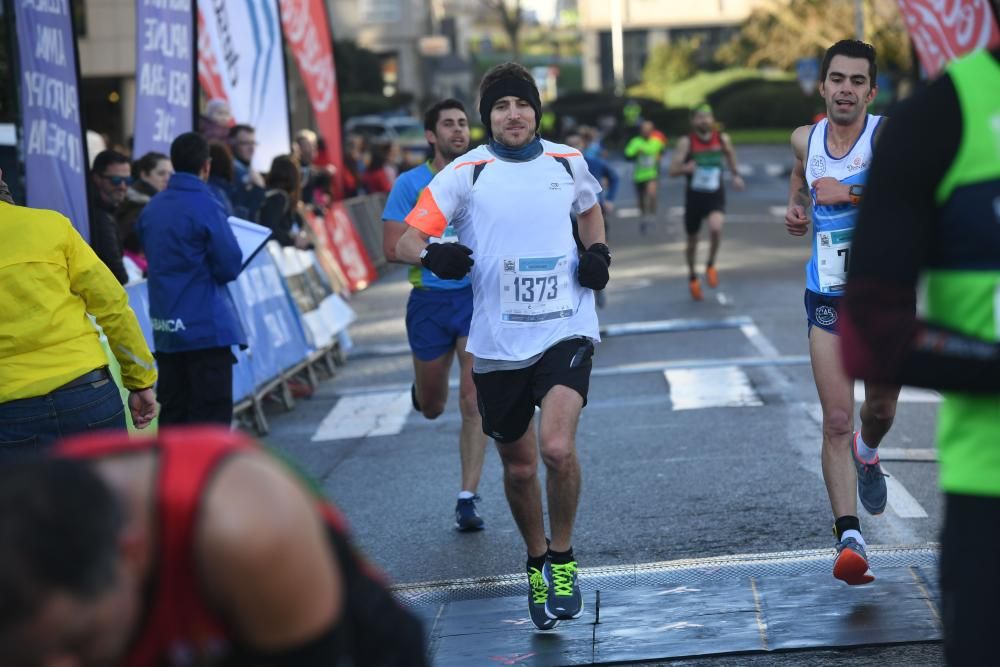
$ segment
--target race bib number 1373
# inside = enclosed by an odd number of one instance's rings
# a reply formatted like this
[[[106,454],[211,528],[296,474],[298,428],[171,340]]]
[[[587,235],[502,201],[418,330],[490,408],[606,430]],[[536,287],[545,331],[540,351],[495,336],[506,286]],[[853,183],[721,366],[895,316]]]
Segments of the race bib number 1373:
[[[554,257],[524,257],[503,259],[500,273],[501,305],[501,319],[506,322],[536,322],[573,316],[569,263],[566,256]]]

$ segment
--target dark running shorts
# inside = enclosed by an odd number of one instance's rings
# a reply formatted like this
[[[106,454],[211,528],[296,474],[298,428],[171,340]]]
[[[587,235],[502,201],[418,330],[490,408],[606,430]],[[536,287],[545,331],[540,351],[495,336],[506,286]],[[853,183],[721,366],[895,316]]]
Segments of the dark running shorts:
[[[432,361],[451,351],[459,338],[468,337],[473,307],[473,289],[469,286],[458,290],[425,289],[417,288],[412,290],[407,304],[406,319],[407,334],[410,347],[415,357],[422,361]]]
[[[541,405],[542,400],[551,388],[557,385],[567,386],[580,394],[586,406],[594,348],[593,342],[586,338],[573,338],[561,342],[548,349],[534,365],[522,369],[473,374],[484,433],[500,443],[514,442],[525,434],[534,414],[535,406]]]
[[[1000,497],[965,495],[945,492],[945,513],[940,552],[940,584],[943,615],[945,658],[948,665],[979,665],[996,664],[996,638],[1000,623],[1000,511]]]
[[[684,222],[687,234],[692,235],[699,233],[704,220],[710,214],[714,212],[725,212],[725,190],[721,188],[715,192],[698,192],[690,190],[686,191]]]
[[[646,195],[648,185],[657,179],[649,179],[651,180],[641,181],[642,182],[635,181],[634,184],[636,193],[639,200],[640,205],[642,197]]]
[[[807,332],[814,326],[818,327],[832,334],[839,335],[837,324],[839,317],[839,311],[841,299],[841,295],[824,295],[806,289],[804,299],[808,325]]]

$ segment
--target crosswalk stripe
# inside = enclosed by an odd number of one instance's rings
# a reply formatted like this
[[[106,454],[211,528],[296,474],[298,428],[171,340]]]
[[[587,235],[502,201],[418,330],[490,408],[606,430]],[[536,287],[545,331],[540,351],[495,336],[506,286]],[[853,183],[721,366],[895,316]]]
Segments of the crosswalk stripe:
[[[885,465],[882,463],[882,471],[888,475],[885,479],[887,490],[887,503],[892,511],[901,518],[927,518],[928,514],[921,505],[896,478],[891,476]]]
[[[763,403],[744,372],[735,366],[691,370],[681,369],[663,371],[669,385],[672,408],[677,411],[721,407],[744,407],[761,406]]]
[[[316,442],[375,436],[395,435],[401,431],[412,408],[409,388],[404,391],[392,391],[353,396],[342,396],[319,425],[311,440]]]

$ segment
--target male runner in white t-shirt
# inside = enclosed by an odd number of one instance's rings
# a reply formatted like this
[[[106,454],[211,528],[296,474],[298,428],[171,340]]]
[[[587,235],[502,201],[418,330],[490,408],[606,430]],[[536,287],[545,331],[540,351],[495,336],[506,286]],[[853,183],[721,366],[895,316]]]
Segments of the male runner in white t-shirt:
[[[582,480],[574,441],[580,413],[586,403],[594,344],[599,338],[594,291],[603,289],[609,278],[610,252],[605,244],[604,221],[597,198],[601,188],[589,172],[583,156],[571,147],[542,140],[536,133],[541,107],[537,88],[529,72],[519,64],[505,63],[490,70],[480,84],[480,116],[490,132],[490,142],[458,158],[435,176],[405,220],[410,225],[397,244],[396,255],[403,261],[419,261],[442,279],[459,279],[471,271],[474,301],[467,351],[474,356],[473,377],[477,388],[484,433],[497,440],[508,501],[528,550],[529,614],[538,629],[550,629],[561,619],[579,618],[583,608],[571,538]],[[539,449],[547,471],[547,493],[552,543],[546,539],[537,466]],[[461,243],[428,244],[430,238],[439,236],[453,222]],[[580,237],[587,251],[578,254],[569,214],[577,216]],[[537,405],[541,407],[540,436],[536,439],[533,416]]]

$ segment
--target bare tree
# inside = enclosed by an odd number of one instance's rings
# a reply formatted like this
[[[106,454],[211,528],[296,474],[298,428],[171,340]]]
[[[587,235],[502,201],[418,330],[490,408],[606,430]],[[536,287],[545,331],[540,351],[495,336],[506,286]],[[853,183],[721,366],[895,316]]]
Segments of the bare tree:
[[[523,24],[523,12],[521,6],[521,0],[482,0],[486,6],[498,14],[505,32],[510,42],[512,54],[512,60],[516,62],[520,60],[520,30]]]

